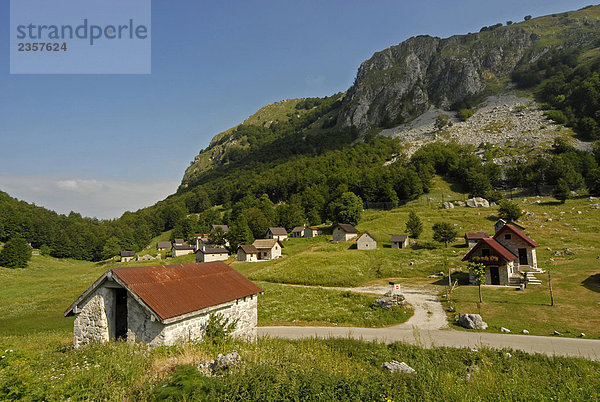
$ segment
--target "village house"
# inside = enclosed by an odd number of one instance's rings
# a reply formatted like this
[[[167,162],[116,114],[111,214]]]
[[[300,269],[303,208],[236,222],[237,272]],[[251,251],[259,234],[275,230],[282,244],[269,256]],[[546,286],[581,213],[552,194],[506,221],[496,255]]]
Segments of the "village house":
[[[218,261],[224,261],[228,259],[228,251],[224,248],[204,248],[196,252],[196,262],[201,263],[211,262]]]
[[[196,233],[194,234],[189,234],[188,237],[190,241],[195,243],[196,250],[201,250],[209,246],[210,244],[209,235],[207,234]]]
[[[537,265],[536,249],[539,245],[533,240],[522,232],[514,224],[505,223],[492,238],[483,238],[464,256],[463,261],[483,263],[485,265],[486,285],[518,285],[524,282],[526,275],[527,283],[534,284],[542,283],[533,274],[543,272]],[[470,272],[470,282],[474,284],[474,278]]]
[[[358,236],[358,230],[353,226],[349,224],[345,224],[339,223],[333,231],[333,241],[348,241]]]
[[[269,227],[268,229],[265,237],[268,239],[275,239],[281,241],[287,240],[288,236],[288,234],[285,228],[281,227]]]
[[[173,245],[184,245],[185,243],[184,239],[176,239],[178,238],[174,239]]]
[[[409,237],[406,235],[392,235],[391,238],[391,247],[396,249],[407,248],[409,245]]]
[[[481,239],[489,237],[488,233],[484,232],[466,232],[464,238],[465,236],[465,240],[466,246],[470,248],[476,245]]]
[[[119,260],[122,262],[128,262],[134,259],[136,255],[137,254],[133,251],[121,251],[120,254],[121,259]]]
[[[162,251],[171,249],[172,245],[170,241],[161,241],[157,242],[157,249],[158,251]]]
[[[218,313],[231,320],[238,320],[233,335],[255,340],[257,320],[257,297],[263,290],[223,262],[212,263],[163,266],[131,267],[114,268],[106,272],[65,311],[64,317],[74,316],[74,347],[78,348],[92,342],[105,342],[117,339],[124,339],[131,342],[144,342],[152,347],[173,345],[179,342],[202,338],[211,313]]]
[[[257,260],[271,260],[281,258],[283,245],[279,240],[273,239],[258,239],[254,241],[253,246],[258,250]]]
[[[171,256],[174,257],[178,257],[186,255],[192,254],[196,251],[194,247],[190,245],[186,244],[179,245],[175,243],[172,247],[171,252]]]
[[[304,234],[303,232],[304,237],[310,238],[318,236],[322,234],[322,230],[319,228],[315,226],[310,226],[312,227],[306,227],[304,230]]]
[[[238,261],[247,262],[254,262],[258,261],[258,256],[259,252],[257,248],[253,245],[239,245],[237,252]]]
[[[360,250],[373,250],[377,248],[377,241],[369,232],[365,231],[357,240],[357,249]]]
[[[300,237],[304,237],[304,230],[307,228],[304,226],[298,226],[294,227],[290,235],[290,237],[296,238]]]

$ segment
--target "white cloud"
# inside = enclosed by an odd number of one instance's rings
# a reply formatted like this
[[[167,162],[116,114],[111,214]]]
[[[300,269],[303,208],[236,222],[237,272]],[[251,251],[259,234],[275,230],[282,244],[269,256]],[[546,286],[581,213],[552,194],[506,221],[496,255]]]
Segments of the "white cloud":
[[[72,211],[78,212],[85,216],[95,217],[103,219],[120,217],[124,211],[132,211],[149,206],[175,192],[180,183],[176,181],[135,182],[112,180],[46,177],[32,176],[17,176],[0,173],[0,189],[13,197],[66,214]]]

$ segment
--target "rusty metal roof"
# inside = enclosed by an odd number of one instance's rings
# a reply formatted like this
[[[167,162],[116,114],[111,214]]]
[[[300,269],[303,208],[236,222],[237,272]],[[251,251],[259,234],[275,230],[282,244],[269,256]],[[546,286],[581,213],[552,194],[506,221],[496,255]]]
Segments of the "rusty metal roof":
[[[130,267],[115,268],[110,271],[132,292],[136,295],[163,320],[179,316],[259,293],[263,290],[228,265],[222,262],[195,263],[165,266]]]

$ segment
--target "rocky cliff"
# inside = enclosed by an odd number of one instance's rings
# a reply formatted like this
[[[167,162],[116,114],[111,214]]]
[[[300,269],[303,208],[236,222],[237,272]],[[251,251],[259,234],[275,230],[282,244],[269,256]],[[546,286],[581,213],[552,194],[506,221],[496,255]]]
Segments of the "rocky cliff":
[[[425,112],[431,105],[445,109],[466,97],[481,95],[502,85],[504,80],[518,67],[535,61],[553,49],[562,48],[585,47],[600,39],[600,7],[596,6],[573,12],[538,18],[528,21],[474,34],[455,36],[444,39],[428,36],[413,37],[397,45],[376,53],[360,66],[354,85],[350,88],[342,106],[337,123],[343,127],[355,126],[362,130],[372,127],[389,127],[409,121]]]

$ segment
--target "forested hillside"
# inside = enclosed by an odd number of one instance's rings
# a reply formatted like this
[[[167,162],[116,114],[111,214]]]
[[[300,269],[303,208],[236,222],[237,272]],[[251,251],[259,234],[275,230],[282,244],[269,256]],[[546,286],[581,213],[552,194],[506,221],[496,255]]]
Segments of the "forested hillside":
[[[266,106],[242,123],[216,136],[207,148],[202,150],[187,170],[177,193],[153,206],[107,221],[83,218],[75,212],[65,216],[12,198],[0,192],[0,241],[21,237],[49,255],[96,261],[114,256],[121,250],[141,250],[158,234],[173,229],[171,236],[183,237],[191,232],[207,232],[211,223],[231,224],[231,243],[247,242],[262,235],[268,226],[292,226],[337,221],[342,210],[363,202],[397,202],[414,199],[428,190],[433,174],[443,175],[460,184],[468,194],[498,200],[502,195],[499,189],[517,187],[539,189],[541,185],[568,186],[569,190],[600,194],[600,147],[596,143],[593,153],[577,150],[563,140],[557,140],[552,148],[510,165],[500,165],[501,150],[481,145],[477,156],[475,147],[443,141],[426,145],[409,157],[404,151],[407,145],[398,140],[377,136],[381,129],[416,116],[431,105],[457,109],[460,118],[468,119],[480,96],[487,93],[505,91],[515,85],[541,101],[549,117],[562,124],[571,126],[583,139],[594,140],[600,138],[600,56],[598,50],[600,6],[531,20],[508,26],[483,27],[482,32],[445,39],[418,37],[378,53],[362,65],[352,89],[328,97],[288,100]],[[483,46],[504,54],[498,59],[489,51],[489,61],[477,53]],[[423,71],[423,60],[433,60],[430,71]],[[445,80],[430,81],[428,77],[434,72]]]

